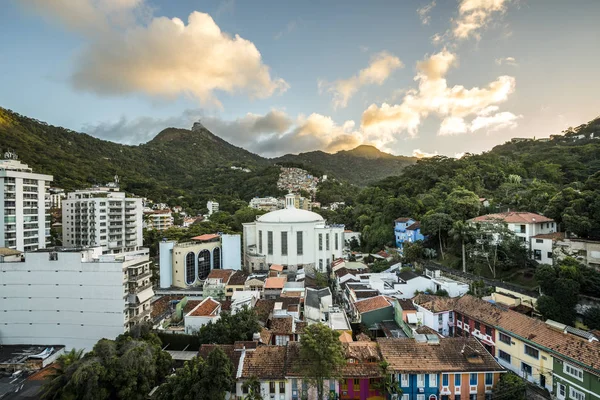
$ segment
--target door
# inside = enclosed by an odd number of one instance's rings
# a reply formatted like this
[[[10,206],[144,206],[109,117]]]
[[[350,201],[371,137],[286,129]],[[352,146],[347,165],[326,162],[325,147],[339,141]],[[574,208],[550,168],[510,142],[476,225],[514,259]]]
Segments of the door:
[[[545,375],[541,374],[540,377],[540,387],[541,385],[544,389],[546,385],[546,379]]]
[[[557,398],[560,399],[565,399],[566,397],[566,387],[563,385],[559,383],[557,383]]]

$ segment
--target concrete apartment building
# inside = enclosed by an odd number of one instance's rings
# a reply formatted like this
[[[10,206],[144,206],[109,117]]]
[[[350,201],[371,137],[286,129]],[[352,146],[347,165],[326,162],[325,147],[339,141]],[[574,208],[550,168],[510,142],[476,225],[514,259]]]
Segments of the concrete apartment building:
[[[151,275],[148,249],[128,253],[103,255],[101,246],[96,248],[64,250],[44,249],[5,259],[0,264],[0,274],[3,285],[0,306],[0,343],[6,344],[49,343],[63,344],[68,348],[91,350],[94,344],[101,338],[113,338],[127,331],[136,324],[150,318],[151,306],[150,300],[154,295],[150,279]]]
[[[63,247],[101,247],[104,253],[116,253],[135,250],[143,245],[142,224],[142,198],[127,197],[125,193],[94,189],[70,192],[66,200],[62,201]]]
[[[219,203],[213,200],[207,202],[208,216],[212,216],[211,215],[219,212]]]
[[[32,251],[45,247],[49,244],[50,224],[46,198],[49,186],[53,179],[51,175],[33,173],[31,168],[19,161],[14,153],[6,152],[3,160],[0,160],[0,198],[2,202],[0,209],[0,237],[0,246],[21,251]]]
[[[165,230],[173,226],[173,218],[172,213],[170,209],[160,209],[162,210],[143,211],[143,225],[146,229],[155,230]]]

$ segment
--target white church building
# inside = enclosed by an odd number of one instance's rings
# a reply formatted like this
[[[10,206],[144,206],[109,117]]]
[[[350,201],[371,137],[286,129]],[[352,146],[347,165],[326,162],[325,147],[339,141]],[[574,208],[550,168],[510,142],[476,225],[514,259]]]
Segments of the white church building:
[[[245,268],[250,272],[268,270],[270,265],[279,264],[291,271],[301,269],[325,272],[332,261],[337,258],[341,257],[344,243],[344,225],[327,225],[323,217],[316,213],[296,208],[294,195],[289,193],[286,197],[286,209],[272,211],[261,216],[254,222],[243,224],[243,255]]]

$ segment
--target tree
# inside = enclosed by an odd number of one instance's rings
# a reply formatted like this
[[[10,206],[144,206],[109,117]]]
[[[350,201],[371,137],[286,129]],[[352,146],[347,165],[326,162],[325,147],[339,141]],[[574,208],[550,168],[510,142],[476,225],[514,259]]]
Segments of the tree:
[[[82,358],[84,353],[82,349],[79,350],[73,349],[70,352],[59,356],[55,363],[52,364],[49,368],[50,371],[43,386],[41,394],[41,399],[59,399],[63,398],[63,391],[70,378],[73,369],[69,370],[72,365],[77,363]]]
[[[538,300],[537,307],[539,312],[547,319],[551,319],[566,324],[573,324],[575,317],[575,313],[574,309],[578,302],[581,274],[579,268],[583,267],[574,259],[566,258],[557,266],[552,266],[546,265],[538,267],[535,277],[540,286],[543,295]]]
[[[421,231],[426,235],[437,236],[439,241],[439,245],[440,253],[443,260],[444,258],[443,245],[442,238],[446,236],[448,231],[452,228],[452,219],[449,214],[441,213],[432,213],[424,216],[421,222]]]
[[[452,237],[453,240],[461,243],[462,257],[462,262],[463,272],[466,273],[466,248],[465,243],[472,235],[472,229],[469,225],[464,222],[459,220],[454,222],[453,226],[449,233]]]
[[[382,393],[386,395],[386,398],[391,397],[394,395],[398,395],[395,397],[402,398],[403,391],[400,386],[399,382],[394,380],[391,373],[388,368],[390,364],[384,361],[379,364],[380,370],[380,374],[381,378],[378,382],[374,384],[374,387]]]
[[[457,188],[448,195],[446,202],[446,207],[450,215],[454,220],[463,221],[476,217],[479,213],[481,205],[478,195],[471,191],[463,188]]]
[[[260,332],[261,328],[258,318],[254,310],[246,307],[243,307],[234,314],[225,311],[220,314],[220,318],[215,322],[211,322],[201,327],[197,334],[201,343],[228,344],[232,344],[237,341],[247,341],[251,340],[255,332]]]
[[[600,307],[589,307],[584,313],[583,317],[583,321],[588,328],[595,330],[600,330]]]
[[[309,325],[305,330],[305,333],[301,336],[300,345],[300,373],[309,385],[316,388],[318,400],[323,400],[324,392],[324,381],[327,379],[334,379],[339,377],[341,368],[346,362],[344,356],[342,344],[339,339],[339,333],[331,329],[327,326],[321,323]]]
[[[493,391],[493,398],[509,398],[512,400],[526,400],[526,385],[525,381],[515,374],[511,372],[506,373],[501,375],[499,382],[494,386]]]
[[[243,391],[249,393],[242,399],[247,400],[264,400],[261,389],[261,384],[259,380],[258,380],[256,376],[252,376],[251,378],[243,383],[242,386]]]
[[[416,264],[422,259],[424,250],[423,246],[421,241],[410,243],[405,243],[403,247],[402,262],[408,264]]]

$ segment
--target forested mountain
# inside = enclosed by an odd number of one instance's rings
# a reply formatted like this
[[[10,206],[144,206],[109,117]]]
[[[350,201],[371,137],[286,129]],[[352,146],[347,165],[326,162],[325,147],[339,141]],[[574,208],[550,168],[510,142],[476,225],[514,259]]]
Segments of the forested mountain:
[[[417,159],[413,157],[396,156],[382,152],[375,147],[366,145],[362,145],[352,150],[339,152],[331,154],[320,151],[307,152],[296,155],[290,154],[274,159],[275,162],[284,163],[292,165],[306,166],[311,169],[354,184],[361,186],[371,183],[389,176],[399,175],[404,168],[415,163]]]

